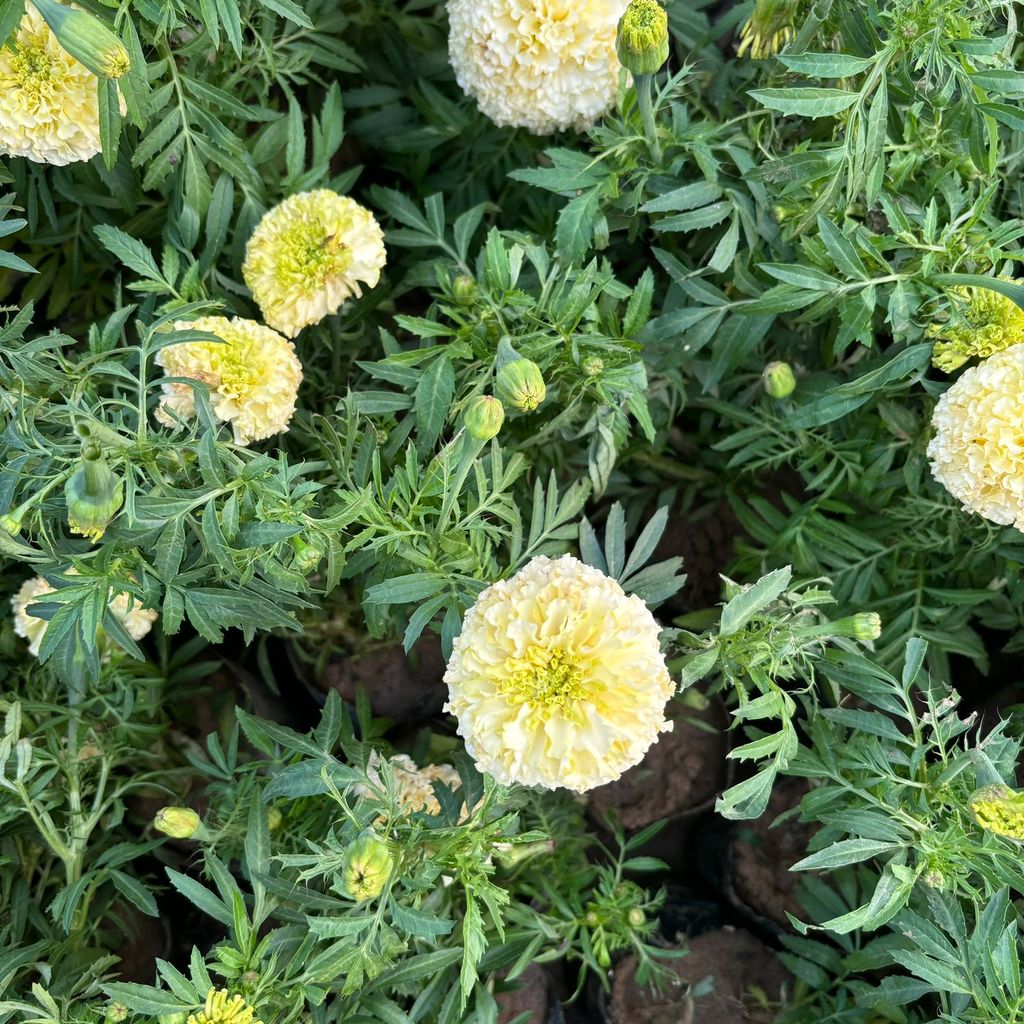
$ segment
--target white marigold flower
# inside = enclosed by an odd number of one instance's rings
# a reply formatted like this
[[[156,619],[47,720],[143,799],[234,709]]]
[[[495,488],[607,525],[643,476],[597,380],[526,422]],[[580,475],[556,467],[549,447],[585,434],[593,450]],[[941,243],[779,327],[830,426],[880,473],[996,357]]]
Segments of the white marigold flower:
[[[430,815],[440,815],[441,808],[433,789],[433,781],[439,781],[453,790],[461,787],[461,779],[456,769],[448,764],[427,765],[421,768],[408,755],[400,754],[387,759],[397,786],[402,809],[407,813],[424,811]],[[375,750],[370,757],[367,774],[372,787],[357,784],[351,788],[358,796],[367,796],[374,792],[383,793],[386,789],[379,772],[380,762],[379,754]]]
[[[165,347],[157,353],[156,360],[168,376],[190,378],[204,383],[209,389],[212,410],[219,419],[231,423],[236,444],[244,446],[286,430],[294,412],[303,372],[292,343],[273,330],[251,320],[210,316],[191,321],[177,321],[172,329],[204,331],[214,335],[222,342],[186,342]],[[186,421],[195,415],[195,393],[191,384],[167,381],[163,386],[164,396],[156,413],[158,420],[169,426],[176,425],[175,417]]]
[[[386,260],[383,233],[371,212],[350,198],[324,188],[291,196],[265,214],[248,241],[242,273],[267,324],[289,337],[335,313],[348,298],[361,296],[361,286],[375,287]]]
[[[0,47],[0,153],[54,165],[62,165],[91,159],[101,151],[98,103],[98,78],[63,49],[52,31],[32,4],[28,2],[23,18],[7,45]]]
[[[27,613],[27,607],[44,599],[47,594],[54,593],[55,589],[41,576],[26,581],[11,599],[16,634],[29,641],[29,652],[37,657],[49,622]],[[137,641],[145,637],[150,631],[158,616],[157,612],[143,607],[126,593],[119,593],[109,604],[109,608],[132,638]]]
[[[639,761],[660,733],[672,729],[663,711],[675,688],[660,650],[658,622],[637,596],[627,596],[617,582],[569,555],[555,560],[539,556],[509,580],[496,583],[484,591],[466,616],[445,675],[450,698],[446,708],[458,718],[458,730],[478,768],[505,784],[518,783],[583,792],[616,779]]]
[[[1001,525],[1012,525],[1024,531],[1024,445],[1021,432],[1024,421],[1024,344],[1018,344],[992,356],[977,366],[966,371],[939,400],[932,417],[935,435],[927,447],[933,476],[968,510]]]
[[[450,61],[461,89],[476,100],[481,111],[499,126],[523,127],[538,135],[571,128],[585,130],[602,117],[615,102],[620,66],[616,51],[617,23],[628,5],[628,0],[448,0]]]

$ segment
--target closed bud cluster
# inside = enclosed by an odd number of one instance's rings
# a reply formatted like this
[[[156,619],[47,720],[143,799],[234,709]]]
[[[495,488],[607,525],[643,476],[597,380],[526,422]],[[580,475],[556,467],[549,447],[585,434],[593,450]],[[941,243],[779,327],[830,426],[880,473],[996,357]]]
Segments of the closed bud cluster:
[[[631,0],[618,25],[616,48],[620,64],[635,75],[650,75],[656,73],[665,63],[669,56],[669,36],[667,13],[657,0]]]
[[[466,409],[464,420],[467,432],[475,439],[481,441],[487,441],[496,436],[501,430],[505,417],[504,408],[500,400],[492,396],[479,396],[471,401]]]
[[[763,384],[766,392],[769,396],[777,400],[785,399],[793,393],[796,387],[796,380],[792,367],[787,363],[778,361],[767,364],[762,375]]]
[[[120,79],[131,69],[131,59],[125,46],[113,31],[101,20],[85,10],[68,6],[55,0],[33,0],[34,5],[56,37],[62,48],[95,75],[108,79]]]
[[[392,873],[394,866],[394,858],[387,844],[370,831],[356,839],[346,850],[343,869],[343,879],[345,890],[351,898],[360,901],[376,898],[384,889]]]

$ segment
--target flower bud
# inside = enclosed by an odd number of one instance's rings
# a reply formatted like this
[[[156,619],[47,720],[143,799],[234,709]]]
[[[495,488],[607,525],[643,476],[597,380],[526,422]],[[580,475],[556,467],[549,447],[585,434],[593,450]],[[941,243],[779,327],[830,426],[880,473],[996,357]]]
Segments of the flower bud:
[[[100,540],[110,522],[119,512],[123,502],[124,490],[122,481],[108,466],[98,445],[87,441],[82,447],[82,465],[65,483],[64,493],[67,506],[69,528],[72,532],[85,537],[94,543]]]
[[[199,815],[190,808],[175,806],[169,806],[159,809],[153,819],[153,825],[156,830],[172,838],[179,839],[191,839],[201,827],[201,821]]]
[[[604,368],[604,362],[602,358],[596,355],[585,358],[581,366],[583,372],[586,376],[593,377],[600,375]]]
[[[646,922],[646,917],[643,911],[639,907],[634,907],[629,910],[627,917],[628,922],[631,927],[635,929],[640,927]]]
[[[87,11],[70,7],[55,0],[33,0],[34,5],[55,35],[62,48],[94,74],[102,78],[119,79],[131,69],[131,59],[125,46],[113,31],[101,20]]]
[[[969,798],[968,805],[971,813],[979,827],[993,834],[1024,842],[1024,793],[1018,792],[1005,785],[991,785],[978,790]]]
[[[124,1004],[117,1002],[110,1002],[107,1007],[105,1017],[105,1021],[117,1024],[126,1020],[129,1014],[128,1008]]]
[[[496,436],[501,430],[505,416],[504,409],[501,402],[493,396],[479,396],[471,401],[467,407],[464,416],[465,427],[470,436],[479,441],[487,441]]]
[[[283,815],[280,809],[276,807],[270,807],[268,810],[268,831],[273,832],[279,829],[283,822]]]
[[[305,540],[301,537],[297,536],[291,539],[291,544],[294,553],[292,563],[292,567],[303,574],[308,575],[317,569],[325,556],[324,546],[317,540],[310,542]]]
[[[456,277],[452,284],[452,295],[457,304],[461,306],[472,306],[476,301],[479,294],[479,288],[477,282],[472,276],[463,274]]]
[[[353,899],[361,901],[375,898],[380,895],[392,873],[394,866],[394,858],[386,843],[375,836],[371,831],[357,838],[346,850],[343,868],[343,882],[346,893]]]
[[[15,536],[21,531],[23,515],[13,514],[5,514],[0,519],[0,528],[10,535]]]
[[[785,399],[792,394],[796,386],[795,376],[790,365],[784,362],[772,362],[765,367],[762,377],[764,387],[769,396],[775,399]]]
[[[587,926],[591,928],[595,928],[599,926],[601,922],[600,915],[594,910],[592,909],[587,911],[584,920]]]
[[[553,852],[556,845],[552,839],[525,843],[514,843],[502,842],[494,844],[494,854],[500,865],[507,869],[513,868],[524,861],[540,854]]]
[[[855,639],[864,642],[876,640],[880,637],[882,628],[881,617],[876,613],[870,612],[868,613],[859,613],[853,616],[853,635]]]
[[[929,868],[921,877],[924,884],[933,889],[942,889],[945,885],[945,877],[939,869],[935,868]]]
[[[634,75],[650,75],[656,73],[669,58],[669,41],[668,20],[666,12],[656,0],[632,0],[619,22],[616,47],[620,63]]]

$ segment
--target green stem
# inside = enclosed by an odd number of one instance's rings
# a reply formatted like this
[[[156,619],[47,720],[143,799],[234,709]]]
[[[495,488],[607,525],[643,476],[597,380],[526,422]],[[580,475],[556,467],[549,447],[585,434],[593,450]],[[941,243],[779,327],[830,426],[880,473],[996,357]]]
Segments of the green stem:
[[[634,86],[636,91],[638,104],[644,128],[645,136],[649,146],[654,163],[660,166],[662,159],[662,151],[658,137],[653,105],[653,75],[634,75]]]

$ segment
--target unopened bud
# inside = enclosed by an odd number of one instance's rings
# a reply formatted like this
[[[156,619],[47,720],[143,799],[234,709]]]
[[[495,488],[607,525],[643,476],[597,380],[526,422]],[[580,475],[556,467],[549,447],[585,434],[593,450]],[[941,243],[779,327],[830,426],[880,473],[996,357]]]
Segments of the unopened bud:
[[[114,1024],[119,1024],[127,1019],[129,1013],[128,1009],[124,1004],[116,1002],[110,1002],[107,1007],[105,1016],[105,1020]]]
[[[153,819],[153,825],[156,830],[172,838],[179,839],[188,839],[193,837],[201,827],[201,820],[198,814],[190,808],[175,806],[169,806],[159,809]]]
[[[268,830],[271,832],[277,831],[281,826],[283,822],[283,815],[280,809],[276,807],[270,807],[268,810]]]
[[[876,640],[881,636],[882,622],[879,613],[869,612],[867,613],[859,613],[853,616],[853,634],[855,639],[864,642]]]
[[[616,48],[620,64],[634,75],[650,75],[656,73],[665,63],[669,56],[669,36],[667,13],[656,0],[631,0],[618,25]]]
[[[82,466],[65,482],[64,493],[67,506],[68,524],[72,532],[85,537],[94,543],[101,539],[111,521],[120,511],[124,496],[123,482],[108,466],[98,445],[87,441],[81,448]]]
[[[778,400],[787,398],[793,393],[796,387],[796,381],[794,373],[790,365],[784,362],[771,362],[765,368],[762,375],[763,384],[766,392],[770,397]]]
[[[360,901],[376,898],[384,889],[392,873],[394,866],[394,858],[387,844],[373,834],[367,833],[355,840],[346,850],[343,869],[343,882],[345,890],[351,898]]]
[[[933,889],[942,889],[945,885],[945,876],[941,871],[936,868],[931,868],[924,873],[921,877],[924,884]]]
[[[496,388],[497,396],[503,404],[525,412],[534,411],[546,398],[546,386],[539,367],[535,362],[521,356],[516,352],[507,338],[502,338],[498,343],[496,363]]]
[[[304,576],[316,570],[325,556],[324,546],[317,540],[310,542],[298,536],[291,539],[291,545],[294,553],[292,562],[292,566]]]
[[[646,922],[646,917],[644,913],[640,908],[634,907],[629,910],[627,917],[628,922],[631,927],[635,929],[640,927]]]
[[[479,288],[477,282],[472,276],[463,274],[455,278],[452,284],[452,296],[460,306],[472,306],[476,301],[479,294]]]
[[[63,49],[95,75],[108,79],[120,79],[131,69],[131,59],[126,47],[112,30],[99,18],[85,10],[68,6],[55,0],[33,0],[34,5],[54,34]]]
[[[504,868],[511,868],[526,860],[538,855],[552,852],[557,844],[552,840],[541,840],[536,842],[522,843],[511,843],[503,842],[494,844],[495,857]]]
[[[602,358],[596,355],[587,357],[583,362],[581,367],[585,375],[592,377],[600,375],[604,368],[604,362]]]
[[[501,401],[492,396],[479,396],[471,401],[467,407],[464,416],[465,427],[470,436],[479,441],[487,441],[496,436],[500,431],[504,422],[505,414]]]

